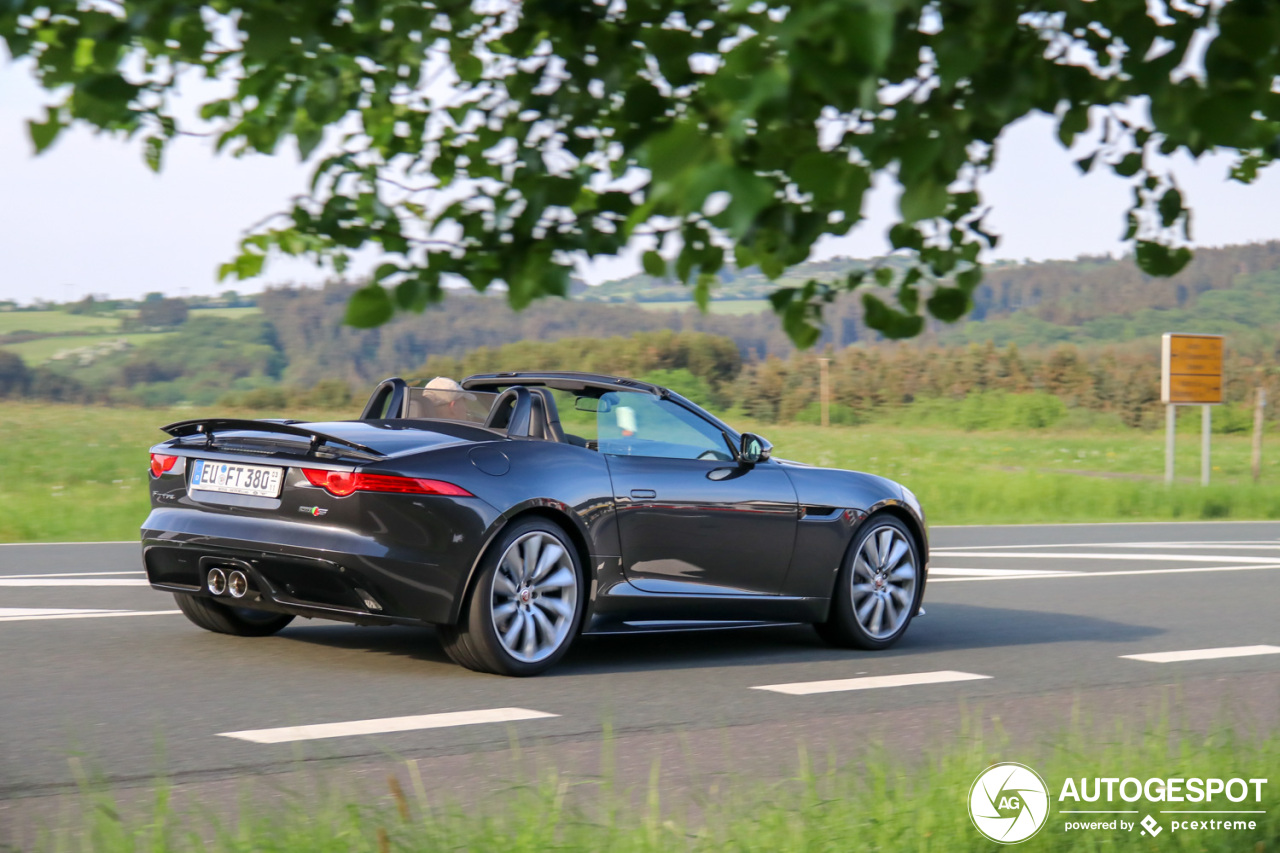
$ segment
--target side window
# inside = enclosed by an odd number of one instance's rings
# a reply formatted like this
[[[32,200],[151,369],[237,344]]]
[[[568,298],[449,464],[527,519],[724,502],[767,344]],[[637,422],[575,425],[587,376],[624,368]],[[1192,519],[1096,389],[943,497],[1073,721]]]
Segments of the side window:
[[[728,461],[733,458],[723,433],[713,425],[675,403],[643,393],[629,392],[608,392],[602,396],[596,418],[600,453],[617,455]]]
[[[581,410],[577,408],[576,395],[568,392],[552,389],[551,393],[555,399],[562,428],[566,434],[570,434],[585,440],[592,440],[596,438],[597,422],[597,414],[593,411]]]

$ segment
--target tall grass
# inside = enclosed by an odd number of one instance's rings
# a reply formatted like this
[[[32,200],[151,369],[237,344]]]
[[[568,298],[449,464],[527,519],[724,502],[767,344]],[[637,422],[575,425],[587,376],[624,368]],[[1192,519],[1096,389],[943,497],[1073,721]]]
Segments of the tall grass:
[[[1192,430],[1184,429],[1177,446],[1178,483],[1169,489],[1163,486],[1163,434],[1136,430],[1064,427],[1012,431],[974,431],[904,422],[832,427],[762,424],[730,417],[735,426],[760,432],[774,442],[776,456],[823,466],[868,471],[903,482],[919,496],[932,523],[945,524],[1280,518],[1280,450],[1269,436],[1260,485],[1250,480],[1250,436],[1235,434],[1214,436],[1212,487],[1198,486],[1199,438]],[[132,539],[147,512],[147,448],[165,438],[157,427],[174,420],[226,412],[210,409],[129,409],[0,401],[0,542]],[[339,418],[355,416],[353,411],[300,411],[279,409],[236,413],[264,417]]]
[[[544,851],[809,851],[961,851],[994,849],[973,827],[966,807],[970,787],[981,770],[998,761],[1018,761],[1034,767],[1048,784],[1052,808],[1043,830],[1018,848],[1031,851],[1155,850],[1263,853],[1280,849],[1280,733],[1246,738],[1226,728],[1199,735],[1160,724],[1141,731],[1118,729],[1101,737],[1079,724],[1034,746],[1013,747],[997,728],[964,732],[948,745],[906,757],[870,746],[859,760],[841,766],[800,752],[793,776],[768,784],[738,775],[670,796],[660,790],[656,762],[647,785],[628,789],[610,775],[596,781],[580,781],[552,772],[468,806],[431,800],[414,761],[392,770],[382,798],[358,797],[321,786],[320,795],[242,806],[239,816],[180,812],[172,806],[168,787],[159,785],[148,809],[126,818],[108,790],[90,791],[83,822],[42,835],[33,851],[93,853],[200,851],[223,853],[315,853],[461,850]],[[1262,803],[1231,806],[1265,810],[1252,830],[1174,832],[1158,803],[1110,803],[1111,808],[1140,809],[1132,823],[1151,813],[1165,828],[1156,840],[1135,830],[1067,830],[1060,809],[1080,806],[1054,802],[1066,777],[1267,778]],[[1208,809],[1223,805],[1187,805],[1175,808]]]

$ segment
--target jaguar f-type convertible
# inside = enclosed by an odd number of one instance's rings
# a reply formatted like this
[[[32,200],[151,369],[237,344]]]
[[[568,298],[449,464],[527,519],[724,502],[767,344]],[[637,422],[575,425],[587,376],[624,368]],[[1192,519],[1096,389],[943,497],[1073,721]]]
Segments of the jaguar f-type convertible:
[[[431,624],[453,660],[473,670],[519,676],[538,674],[560,660],[578,635],[811,622],[826,641],[843,646],[882,650],[901,638],[921,606],[927,575],[928,548],[924,516],[914,494],[899,484],[871,474],[814,467],[773,458],[771,445],[758,435],[737,431],[675,392],[640,381],[571,371],[473,375],[451,389],[411,386],[397,377],[379,384],[358,420],[319,423],[284,420],[199,419],[162,427],[172,438],[151,448],[151,511],[142,528],[142,557],[151,586],[172,593],[191,622],[210,631],[251,637],[276,633],[298,616],[373,625]]]

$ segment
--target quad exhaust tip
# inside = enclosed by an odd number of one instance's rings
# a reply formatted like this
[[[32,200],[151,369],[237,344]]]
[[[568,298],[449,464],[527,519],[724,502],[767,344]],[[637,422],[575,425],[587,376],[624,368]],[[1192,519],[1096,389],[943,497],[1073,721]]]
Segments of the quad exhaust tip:
[[[225,572],[219,568],[212,568],[207,575],[207,587],[210,592],[215,595],[221,595],[227,590],[227,577]]]
[[[227,589],[231,596],[238,599],[244,597],[248,589],[248,580],[245,574],[239,570],[235,570],[230,572],[227,578]]]

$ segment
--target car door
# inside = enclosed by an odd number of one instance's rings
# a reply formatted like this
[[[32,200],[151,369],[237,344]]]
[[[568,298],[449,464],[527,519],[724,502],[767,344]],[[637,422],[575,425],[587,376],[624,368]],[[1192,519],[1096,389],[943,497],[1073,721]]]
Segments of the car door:
[[[602,397],[597,416],[599,450],[608,462],[614,492],[624,571],[629,581],[644,591],[673,594],[778,594],[790,565],[798,517],[797,496],[786,473],[777,463],[765,462],[750,466],[738,464],[728,437],[715,425],[673,401],[638,392],[609,392]]]

